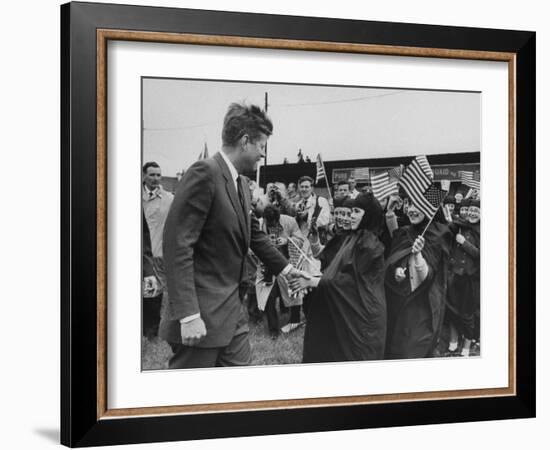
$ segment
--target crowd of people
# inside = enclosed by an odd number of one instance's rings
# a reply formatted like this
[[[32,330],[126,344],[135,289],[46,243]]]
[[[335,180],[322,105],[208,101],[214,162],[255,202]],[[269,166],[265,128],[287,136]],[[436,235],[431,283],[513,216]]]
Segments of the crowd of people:
[[[479,288],[480,210],[479,193],[459,187],[455,195],[446,197],[432,218],[402,188],[383,197],[366,185],[359,189],[353,178],[337,183],[328,199],[315,193],[315,180],[305,175],[293,183],[273,182],[262,189],[239,174],[256,169],[257,162],[265,155],[265,144],[274,127],[262,110],[254,106],[231,104],[222,129],[223,148],[214,157],[197,162],[185,173],[173,198],[153,180],[160,169],[154,162],[143,166],[144,235],[144,335],[155,335],[159,329],[150,322],[160,322],[160,336],[169,342],[174,352],[168,367],[175,368],[249,364],[248,320],[265,320],[272,340],[304,325],[303,363],[418,358],[441,356],[442,332],[445,328],[445,354],[469,356],[474,345],[479,345]],[[147,303],[155,301],[154,320],[147,321]],[[279,312],[289,310],[289,322],[281,327]],[[159,296],[165,298],[161,314],[157,304]],[[152,265],[155,271],[145,272]]]
[[[473,343],[479,345],[479,238],[480,199],[464,199],[465,186],[458,187],[456,195],[445,198],[441,209],[421,237],[430,219],[420,212],[403,192],[379,201],[367,185],[357,192],[354,180],[340,181],[334,189],[334,197],[328,200],[313,193],[313,179],[306,176],[297,181],[297,192],[293,183],[289,183],[288,190],[282,182],[268,184],[267,194],[255,197],[255,212],[258,218],[270,221],[274,215],[284,217],[285,227],[269,230],[278,248],[287,255],[289,245],[297,244],[308,257],[318,264],[321,276],[298,280],[294,285],[299,289],[311,289],[303,298],[304,320],[300,319],[298,306],[293,305],[289,323],[279,329],[272,309],[277,297],[281,298],[283,310],[289,305],[288,295],[279,289],[271,291],[269,301],[268,325],[271,336],[276,339],[280,331],[289,332],[306,322],[303,362],[429,357],[437,354],[442,328],[446,326],[449,354],[468,356]],[[257,319],[257,302],[263,307],[264,286],[272,283],[264,272],[251,270],[257,277],[254,289],[249,290],[249,314]],[[288,242],[288,228],[293,228],[293,244]],[[252,192],[258,192],[254,182],[249,183]]]

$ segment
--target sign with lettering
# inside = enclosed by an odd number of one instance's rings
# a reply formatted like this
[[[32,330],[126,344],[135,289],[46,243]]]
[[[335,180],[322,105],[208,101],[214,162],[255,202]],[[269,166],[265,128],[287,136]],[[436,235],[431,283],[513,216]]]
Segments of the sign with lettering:
[[[356,182],[361,183],[367,183],[370,179],[370,169],[367,167],[360,168],[352,168],[332,169],[332,182],[333,184],[337,183],[341,181],[347,181],[352,175]]]
[[[460,171],[469,171],[474,173],[474,177],[479,177],[480,171],[480,163],[468,163],[466,164],[458,164],[436,165],[431,165],[434,175],[434,181],[448,180],[452,182],[455,181],[461,182]],[[381,167],[379,168],[371,168],[371,176],[390,170],[393,167]]]

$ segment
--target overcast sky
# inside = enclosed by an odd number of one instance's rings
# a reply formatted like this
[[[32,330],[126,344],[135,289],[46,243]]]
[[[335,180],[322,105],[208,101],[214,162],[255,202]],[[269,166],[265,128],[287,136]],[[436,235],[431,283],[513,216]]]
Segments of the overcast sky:
[[[299,148],[313,160],[319,152],[325,161],[334,160],[480,151],[481,99],[480,93],[447,92],[389,89],[291,85],[239,82],[156,79],[145,78],[143,82],[143,161],[155,160],[160,164],[164,175],[173,176],[181,169],[187,169],[198,157],[206,142],[211,156],[221,148],[221,131],[224,115],[230,103],[244,101],[264,107],[264,96],[268,92],[268,114],[274,123],[274,132],[268,143],[268,164],[280,164],[286,156],[291,163],[296,162]]]

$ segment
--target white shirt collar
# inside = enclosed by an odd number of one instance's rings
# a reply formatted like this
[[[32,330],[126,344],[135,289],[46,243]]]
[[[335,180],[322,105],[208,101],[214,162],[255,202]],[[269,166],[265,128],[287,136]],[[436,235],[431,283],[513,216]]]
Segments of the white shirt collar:
[[[231,174],[232,179],[233,179],[236,190],[238,189],[237,186],[237,179],[239,176],[239,174],[235,167],[224,152],[224,150],[220,151],[221,155],[228,167]]]
[[[151,190],[149,189],[147,185],[144,184],[144,191],[146,195],[147,198],[162,197],[162,192],[161,185],[158,185],[155,189]]]

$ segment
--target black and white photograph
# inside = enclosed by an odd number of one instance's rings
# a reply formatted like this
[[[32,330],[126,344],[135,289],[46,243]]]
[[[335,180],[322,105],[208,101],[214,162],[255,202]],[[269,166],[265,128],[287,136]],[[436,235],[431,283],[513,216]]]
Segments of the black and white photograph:
[[[213,8],[191,3],[148,6],[73,2],[60,7],[60,104],[61,239],[60,377],[60,440],[64,445],[79,446],[192,442],[219,438],[228,449],[233,438],[251,439],[256,448],[268,439],[279,449],[305,433],[301,446],[330,447],[348,445],[345,434],[358,443],[461,447],[473,443],[517,448],[526,434],[533,435],[538,406],[536,340],[536,253],[542,258],[535,231],[535,171],[544,172],[544,161],[536,166],[536,31],[520,8],[478,16],[465,6],[443,16],[405,4],[378,15],[379,4],[351,10],[279,4]],[[26,148],[23,136],[42,135],[18,110],[9,108],[13,117],[25,124],[12,148]],[[49,289],[47,280],[30,281],[26,260],[17,266],[27,281],[15,282],[20,297],[28,285]],[[48,398],[50,384],[39,377],[23,399]],[[21,242],[47,241],[41,225]],[[48,351],[23,352],[31,366]],[[41,321],[38,333],[50,320],[38,310],[27,315]],[[40,39],[29,53],[40,58]],[[40,216],[30,207],[34,228]],[[28,90],[37,83],[23,77]],[[36,206],[51,207],[48,198]],[[20,98],[21,111],[30,109]]]
[[[141,176],[142,226],[141,371],[221,367],[356,362],[434,358],[479,358],[483,352],[480,288],[481,160],[481,92],[473,91],[428,90],[394,87],[321,85],[224,80],[141,77],[141,168]]]

